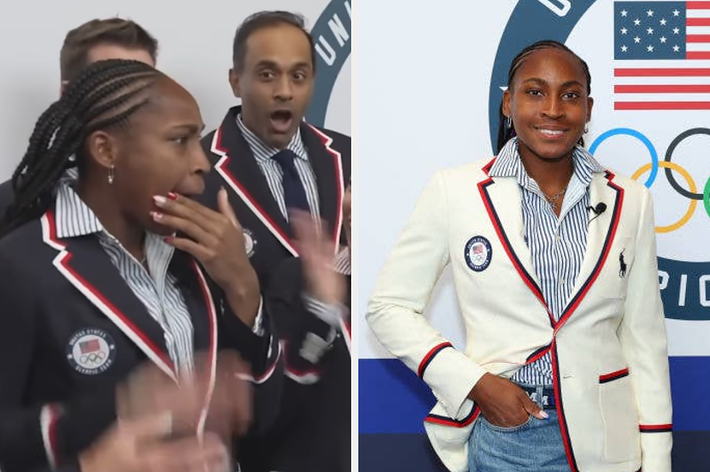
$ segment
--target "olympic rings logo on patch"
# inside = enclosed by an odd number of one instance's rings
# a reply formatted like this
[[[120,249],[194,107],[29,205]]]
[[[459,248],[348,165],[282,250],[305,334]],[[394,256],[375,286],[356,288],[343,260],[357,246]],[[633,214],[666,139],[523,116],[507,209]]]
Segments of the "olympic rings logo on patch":
[[[86,355],[82,355],[80,358],[80,362],[83,364],[93,364],[95,365],[101,363],[107,356],[103,351],[99,351],[99,352]]]
[[[86,375],[96,375],[104,372],[111,367],[115,360],[116,354],[116,345],[112,337],[105,330],[93,328],[86,328],[78,331],[74,333],[67,344],[66,351],[67,360],[72,368],[79,373]]]
[[[696,210],[698,201],[703,201],[706,213],[710,218],[710,178],[704,183],[703,192],[699,193],[697,184],[689,172],[683,167],[677,163],[672,161],[673,153],[679,144],[691,136],[704,135],[710,136],[710,128],[702,128],[698,127],[686,130],[673,139],[665,153],[664,160],[660,161],[657,151],[651,141],[639,131],[628,128],[615,128],[605,132],[596,138],[588,150],[593,154],[602,143],[613,136],[622,135],[633,137],[640,141],[647,148],[652,161],[642,166],[631,175],[632,180],[638,180],[641,176],[650,171],[649,175],[644,184],[649,189],[656,180],[659,168],[663,168],[667,179],[673,189],[682,196],[690,200],[688,208],[684,215],[678,220],[668,225],[656,227],[656,233],[670,233],[683,227],[692,217]],[[688,189],[680,185],[673,174],[675,170],[686,182]]]

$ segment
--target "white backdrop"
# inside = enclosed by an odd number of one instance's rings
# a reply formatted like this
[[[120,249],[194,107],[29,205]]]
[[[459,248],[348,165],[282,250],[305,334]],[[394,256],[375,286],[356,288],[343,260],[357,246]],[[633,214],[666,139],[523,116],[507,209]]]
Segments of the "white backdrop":
[[[0,24],[0,181],[8,178],[22,157],[35,121],[44,109],[57,99],[59,88],[59,51],[67,31],[90,19],[117,16],[134,19],[159,40],[158,67],[186,87],[198,100],[208,131],[219,125],[228,108],[238,103],[228,83],[228,71],[231,66],[232,42],[236,28],[246,16],[260,10],[282,9],[304,14],[309,30],[331,2],[327,0],[260,0],[242,1],[204,0],[200,1],[126,0],[119,2],[107,0],[36,0],[29,2],[13,2],[11,11],[7,10]],[[350,135],[350,61],[348,57],[336,80],[326,116],[325,127]],[[335,39],[326,34],[326,39],[337,46]]]
[[[358,306],[361,318],[359,358],[389,358],[363,321],[367,302],[380,268],[411,211],[424,184],[435,170],[493,156],[489,136],[488,98],[491,73],[503,32],[516,4],[569,5],[573,11],[585,2],[534,0],[484,2],[441,0],[413,9],[408,1],[362,2],[357,26],[368,33],[359,38],[357,79],[358,87],[358,171],[367,184],[358,195]],[[622,66],[614,61],[614,1],[598,0],[586,11],[565,43],[589,63],[592,76],[592,95],[596,99],[589,135],[585,137],[588,146],[605,131],[619,127],[631,127],[650,137],[661,161],[670,142],[680,133],[688,129],[710,125],[710,111],[614,111],[613,69]],[[710,356],[710,278],[687,273],[682,283],[685,265],[682,269],[668,274],[670,281],[665,300],[667,313],[690,308],[706,320],[667,319],[670,356]],[[710,274],[710,219],[701,201],[696,201],[696,210],[685,226],[674,231],[657,235],[660,256],[669,260],[704,263],[694,268],[702,274]],[[628,176],[651,159],[641,142],[627,136],[616,136],[600,145],[595,156],[604,164]],[[459,347],[463,335],[450,277],[447,270],[427,311],[432,323]],[[709,176],[710,136],[692,136],[681,143],[672,158],[692,175],[700,194]],[[661,168],[652,187],[658,226],[669,225],[683,216],[691,202],[672,189]],[[682,79],[681,83],[710,83],[708,76]],[[710,10],[690,12],[687,16],[710,17]],[[710,26],[687,31],[694,34],[709,34]],[[708,67],[709,61],[693,61],[695,67]],[[682,176],[673,172],[681,186],[688,188]],[[548,12],[552,22],[559,17],[553,12]],[[668,95],[668,100],[691,98]],[[650,176],[648,172],[639,178],[643,182]],[[710,105],[710,92],[703,97]],[[637,94],[636,100],[647,98]]]
[[[408,2],[391,0],[386,2],[361,2],[358,12],[358,30],[367,32],[358,38],[358,68],[356,72],[358,107],[357,119],[358,173],[368,184],[357,196],[358,305],[360,316],[359,358],[382,358],[391,357],[375,340],[364,319],[368,299],[381,266],[409,215],[424,184],[436,170],[480,159],[491,154],[488,131],[488,86],[498,40],[516,1],[497,0],[482,8],[479,2],[440,0],[415,9],[409,7]],[[442,331],[456,346],[461,347],[463,334],[448,269],[444,274],[428,311],[432,324]],[[396,34],[389,36],[393,22],[397,25]],[[376,54],[385,47],[389,54]]]

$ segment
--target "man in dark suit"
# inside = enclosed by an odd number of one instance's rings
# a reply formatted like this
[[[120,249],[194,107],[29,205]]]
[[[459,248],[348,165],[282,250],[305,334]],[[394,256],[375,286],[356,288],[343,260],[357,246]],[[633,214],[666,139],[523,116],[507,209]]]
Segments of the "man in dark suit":
[[[67,83],[79,76],[86,66],[99,60],[114,59],[126,59],[140,61],[155,67],[157,57],[158,43],[147,31],[135,22],[118,18],[111,18],[102,20],[96,19],[87,22],[68,32],[66,36],[60,52],[60,95]],[[7,208],[14,198],[14,194],[11,179],[0,183],[0,218],[4,215]],[[22,156],[17,156],[18,163]]]
[[[281,415],[267,437],[267,443],[275,445],[268,456],[268,470],[290,472],[349,472],[351,468],[351,428],[350,413],[351,391],[350,317],[350,187],[347,189],[344,207],[345,233],[348,245],[333,259],[331,242],[326,235],[317,231],[309,217],[303,215],[295,218],[296,244],[302,257],[285,259],[273,274],[269,292],[274,320],[283,328],[288,381],[284,385]],[[344,304],[339,317],[326,318],[310,311],[303,303],[303,292],[314,294],[317,299],[333,304]]]
[[[222,186],[230,190],[230,202],[244,230],[247,251],[264,291],[281,293],[283,312],[294,316],[273,316],[278,331],[290,346],[285,349],[290,395],[284,395],[279,424],[264,436],[252,438],[242,446],[240,464],[244,472],[301,471],[299,458],[318,448],[320,439],[333,431],[303,437],[288,421],[303,421],[299,412],[310,407],[315,389],[308,389],[301,394],[299,374],[300,355],[288,355],[294,346],[306,339],[331,351],[342,348],[344,329],[325,327],[320,335],[311,329],[316,306],[331,308],[331,320],[342,319],[342,314],[327,300],[320,300],[302,284],[298,245],[290,213],[295,208],[323,221],[324,232],[331,244],[332,257],[341,249],[343,220],[342,208],[346,185],[350,180],[350,137],[308,124],[303,119],[313,92],[316,63],[313,37],[305,30],[303,18],[290,12],[259,12],[246,19],[237,30],[233,46],[233,66],[228,76],[235,96],[241,99],[242,105],[230,109],[219,128],[203,138],[203,146],[214,168],[206,180],[206,190],[202,197],[206,205],[215,205],[217,193]],[[345,371],[347,395],[338,399],[341,414],[349,418],[349,351]],[[314,410],[312,421],[326,423],[329,412]],[[321,381],[308,374],[314,387]]]
[[[251,260],[262,284],[268,283],[270,271],[283,259],[299,255],[293,243],[293,231],[289,224],[288,207],[297,207],[327,221],[327,229],[334,241],[342,241],[342,201],[346,184],[350,179],[350,138],[340,133],[310,125],[302,120],[314,91],[315,57],[313,39],[303,27],[303,20],[294,14],[283,12],[262,12],[251,16],[237,29],[233,50],[233,67],[229,73],[230,83],[236,97],[241,98],[242,105],[229,109],[220,127],[203,138],[203,146],[215,169],[207,179],[206,203],[214,206],[216,193],[222,185],[230,190],[230,200],[244,228]]]

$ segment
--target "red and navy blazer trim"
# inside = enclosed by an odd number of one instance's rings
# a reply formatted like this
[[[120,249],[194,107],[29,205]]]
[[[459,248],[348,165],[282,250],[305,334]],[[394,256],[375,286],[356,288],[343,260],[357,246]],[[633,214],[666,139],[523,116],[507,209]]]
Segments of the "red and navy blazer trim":
[[[501,242],[506,253],[524,282],[543,305],[546,309],[550,320],[551,326],[555,325],[554,318],[548,308],[541,290],[531,275],[527,272],[514,251],[503,226],[493,204],[487,189],[495,183],[492,177],[489,178],[479,183],[478,185],[482,200],[496,232]],[[495,161],[495,158],[483,167],[483,171],[487,174]]]
[[[534,362],[545,356],[549,351],[551,347],[551,343],[547,345],[542,347],[538,349],[528,356],[526,360],[526,365]]]
[[[553,371],[553,381],[556,404],[556,408],[564,447],[568,463],[572,472],[579,472],[569,434],[569,430],[564,411],[561,388],[557,350],[555,341],[553,340],[551,351],[551,356]]]
[[[663,433],[672,431],[672,424],[661,424],[659,425],[639,425],[639,429],[641,433]]]
[[[600,384],[608,383],[621,378],[625,377],[629,375],[629,368],[625,368],[620,370],[606,374],[600,375],[599,380]]]
[[[554,319],[551,314],[542,294],[541,290],[531,275],[525,269],[514,251],[502,225],[488,193],[487,188],[495,182],[490,178],[483,182],[479,183],[479,190],[483,199],[484,204],[494,226],[494,228],[501,242],[506,253],[524,282],[545,307],[548,313],[551,325],[554,327]]]
[[[418,376],[423,379],[424,372],[435,356],[444,349],[453,347],[450,342],[444,342],[437,345],[428,352],[424,357],[420,363],[418,369]]]
[[[473,423],[480,414],[480,409],[475,403],[471,411],[466,417],[461,420],[457,420],[453,418],[447,417],[442,415],[430,414],[426,416],[425,421],[426,422],[447,426],[456,427],[460,428],[465,427]]]
[[[607,170],[605,176],[608,181],[607,186],[616,191],[616,197],[613,207],[609,230],[608,229],[601,254],[596,264],[589,277],[586,279],[581,288],[572,299],[567,307],[563,312],[555,326],[555,333],[559,330],[571,316],[578,307],[599,275],[605,263],[608,256],[619,224],[624,197],[624,190],[612,181],[616,175]]]
[[[515,253],[493,204],[488,191],[489,187],[496,183],[491,176],[478,184],[482,200],[496,232],[506,252],[514,267],[524,282],[546,309],[550,322],[556,333],[566,322],[576,310],[597,278],[609,254],[614,237],[619,224],[624,195],[624,190],[612,181],[615,176],[612,172],[606,170],[605,177],[608,181],[607,185],[617,193],[613,207],[610,227],[603,245],[603,249],[590,276],[586,279],[581,288],[574,296],[557,321],[553,317],[539,287],[533,278],[525,269]],[[495,159],[482,168],[487,174]]]

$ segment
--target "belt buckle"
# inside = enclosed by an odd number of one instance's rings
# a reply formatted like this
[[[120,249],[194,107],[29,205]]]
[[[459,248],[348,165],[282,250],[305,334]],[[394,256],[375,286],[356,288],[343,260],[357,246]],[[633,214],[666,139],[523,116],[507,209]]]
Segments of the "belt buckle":
[[[544,409],[549,409],[554,407],[554,396],[550,394],[549,390],[545,388],[539,388],[527,387],[523,389],[532,401],[539,405]]]

